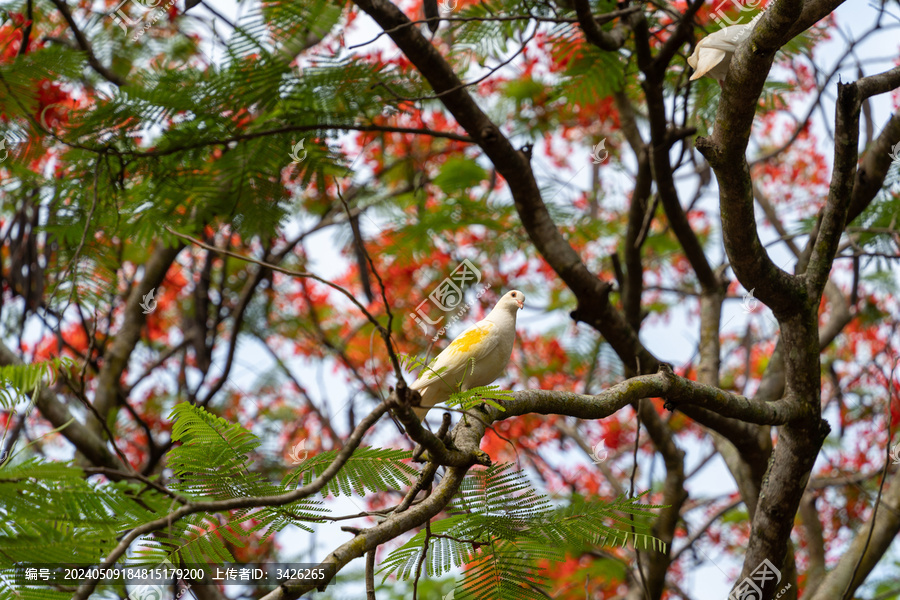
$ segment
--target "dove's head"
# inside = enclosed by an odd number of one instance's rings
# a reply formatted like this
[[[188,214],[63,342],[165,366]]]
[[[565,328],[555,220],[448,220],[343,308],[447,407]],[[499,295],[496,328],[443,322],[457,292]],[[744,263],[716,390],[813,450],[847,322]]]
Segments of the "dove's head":
[[[516,290],[512,290],[504,295],[498,303],[498,305],[507,308],[511,312],[515,312],[516,310],[524,308],[525,296],[523,292]]]

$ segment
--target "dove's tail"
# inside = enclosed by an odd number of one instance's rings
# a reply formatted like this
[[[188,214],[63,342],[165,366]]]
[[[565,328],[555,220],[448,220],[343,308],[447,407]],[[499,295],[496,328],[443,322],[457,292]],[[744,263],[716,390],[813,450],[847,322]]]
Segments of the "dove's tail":
[[[448,399],[450,394],[443,389],[444,386],[432,384],[420,390],[421,400],[419,407],[412,407],[413,411],[421,422],[423,420],[429,409],[435,405]]]

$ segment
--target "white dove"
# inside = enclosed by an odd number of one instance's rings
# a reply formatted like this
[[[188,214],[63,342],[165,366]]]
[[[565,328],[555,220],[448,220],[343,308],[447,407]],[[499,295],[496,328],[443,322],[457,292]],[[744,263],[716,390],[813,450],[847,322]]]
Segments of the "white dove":
[[[506,293],[485,318],[465,330],[424,369],[417,380],[410,385],[410,389],[419,391],[422,397],[420,407],[412,407],[415,413],[422,421],[430,408],[436,404],[448,400],[452,393],[490,384],[503,374],[510,359],[516,335],[516,318],[518,310],[524,308],[525,295],[520,291],[514,290]]]
[[[690,78],[691,81],[707,75],[721,82],[724,80],[734,53],[740,43],[750,35],[763,13],[759,13],[750,23],[729,26],[705,37],[698,42],[692,54],[688,59],[688,63],[695,71]]]

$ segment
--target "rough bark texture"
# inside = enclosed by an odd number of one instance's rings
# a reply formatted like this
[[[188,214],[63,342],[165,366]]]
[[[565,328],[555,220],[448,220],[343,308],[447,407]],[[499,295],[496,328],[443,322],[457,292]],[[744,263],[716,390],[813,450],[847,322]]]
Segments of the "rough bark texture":
[[[435,436],[410,411],[419,398],[406,387],[391,342],[391,321],[385,326],[366,312],[384,338],[400,381],[379,405],[356,423],[351,411],[352,435],[342,441],[331,431],[338,458],[313,482],[278,496],[203,502],[178,501],[169,514],[125,533],[105,562],[112,565],[140,535],[160,530],[186,515],[286,504],[319,492],[347,461],[370,429],[389,413],[419,447],[427,463],[417,484],[381,523],[354,532],[322,561],[340,568],[365,555],[371,563],[378,547],[428,522],[444,510],[472,466],[491,464],[480,445],[490,425],[521,415],[561,415],[578,419],[603,419],[631,405],[666,469],[661,491],[667,509],[660,510],[652,533],[668,544],[667,552],[640,552],[641,569],[627,572],[628,600],[659,600],[671,586],[667,576],[679,555],[703,535],[694,532],[687,547],[673,554],[672,545],[690,502],[684,456],[664,409],[681,412],[706,428],[733,478],[752,521],[740,582],[767,559],[785,574],[786,581],[767,580],[761,597],[772,599],[787,582],[793,586],[780,600],[794,600],[798,587],[791,534],[799,512],[811,547],[805,599],[834,600],[860,587],[900,531],[900,475],[892,473],[877,512],[851,542],[836,568],[826,571],[823,532],[809,475],[830,427],[822,418],[821,351],[837,338],[854,316],[855,306],[829,278],[844,233],[881,191],[892,160],[887,152],[900,140],[900,114],[893,115],[861,158],[859,154],[860,110],[867,98],[900,88],[900,68],[837,86],[832,177],[827,199],[807,243],[787,243],[797,262],[792,274],[776,266],[760,239],[753,202],[757,201],[771,221],[778,213],[752,180],[746,154],[761,93],[777,53],[788,42],[840,6],[839,0],[778,0],[772,3],[749,38],[737,48],[723,83],[712,134],[694,142],[708,162],[697,170],[716,177],[724,249],[735,278],[775,313],[779,337],[756,393],[749,397],[721,388],[722,352],[720,333],[728,283],[724,266],[715,266],[690,221],[691,205],[679,197],[672,149],[679,145],[693,156],[691,123],[674,123],[666,75],[683,60],[679,53],[694,42],[694,19],[704,2],[693,0],[662,39],[641,6],[625,6],[606,17],[592,14],[589,0],[572,0],[578,24],[586,41],[606,52],[627,52],[640,72],[643,106],[620,90],[613,95],[623,134],[634,154],[637,168],[623,243],[613,257],[618,288],[593,272],[557,226],[541,194],[528,153],[514,147],[499,125],[490,119],[438,48],[389,0],[355,0],[355,5],[372,18],[429,83],[439,99],[467,135],[439,134],[457,142],[476,144],[508,185],[524,234],[578,303],[571,317],[596,329],[625,365],[626,380],[595,394],[529,389],[497,402],[504,410],[488,406],[473,410],[448,433],[449,419]],[[43,389],[34,400],[41,414],[75,447],[83,462],[114,478],[138,477],[120,459],[107,438],[132,389],[122,384],[147,321],[140,304],[147,293],[160,286],[183,246],[155,248],[122,302],[122,319],[97,351],[101,360],[84,357],[99,373],[86,426],[78,422],[54,391]],[[679,375],[647,349],[640,339],[646,283],[643,245],[648,226],[656,218],[657,201],[694,277],[684,295],[699,298],[700,314],[697,381]],[[244,313],[261,284],[278,266],[255,260],[259,268],[243,288],[232,315],[235,332],[244,324]],[[185,345],[194,345],[205,378],[210,362],[206,326],[220,318],[201,307],[196,310],[197,329]],[[63,3],[53,0],[71,27],[92,68],[117,85],[125,83],[98,61]],[[359,214],[347,209],[370,302],[379,293],[368,272]],[[293,581],[264,596],[268,600],[293,600],[312,590],[312,584]],[[210,253],[194,301],[208,300],[214,261]],[[224,386],[224,376],[200,399],[181,389],[195,403],[205,407]],[[322,345],[350,365],[323,333],[315,314],[310,316]],[[15,352],[0,342],[0,365],[22,364]],[[575,425],[561,422],[558,429],[586,449]],[[168,448],[151,440],[150,471]],[[264,258],[276,263],[288,257],[299,240]],[[225,375],[230,371],[237,349],[237,333],[229,342]],[[823,327],[817,323],[823,293],[831,314]],[[74,598],[86,600],[95,588],[90,581],[79,587]],[[207,251],[230,253],[182,235]],[[298,45],[318,43],[328,32],[319,32]],[[383,392],[367,384],[362,388],[374,398]],[[438,486],[430,489],[440,466],[445,468]],[[420,490],[432,493],[413,503]],[[611,29],[600,26],[617,18]]]

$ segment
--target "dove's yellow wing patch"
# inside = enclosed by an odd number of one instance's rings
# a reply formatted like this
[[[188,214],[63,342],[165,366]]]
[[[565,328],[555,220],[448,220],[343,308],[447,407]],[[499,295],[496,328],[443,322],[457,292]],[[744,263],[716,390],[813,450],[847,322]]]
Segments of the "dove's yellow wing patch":
[[[483,326],[471,329],[465,332],[458,337],[448,346],[447,351],[462,353],[469,353],[477,349],[478,345],[482,342],[489,336],[490,332],[495,326],[493,323],[488,322]]]
[[[498,326],[492,322],[479,322],[463,332],[429,364],[417,380],[409,387],[415,390],[422,389],[438,378],[442,380],[451,388],[456,385],[471,366],[472,361],[479,361],[490,354],[498,342],[495,330]]]

